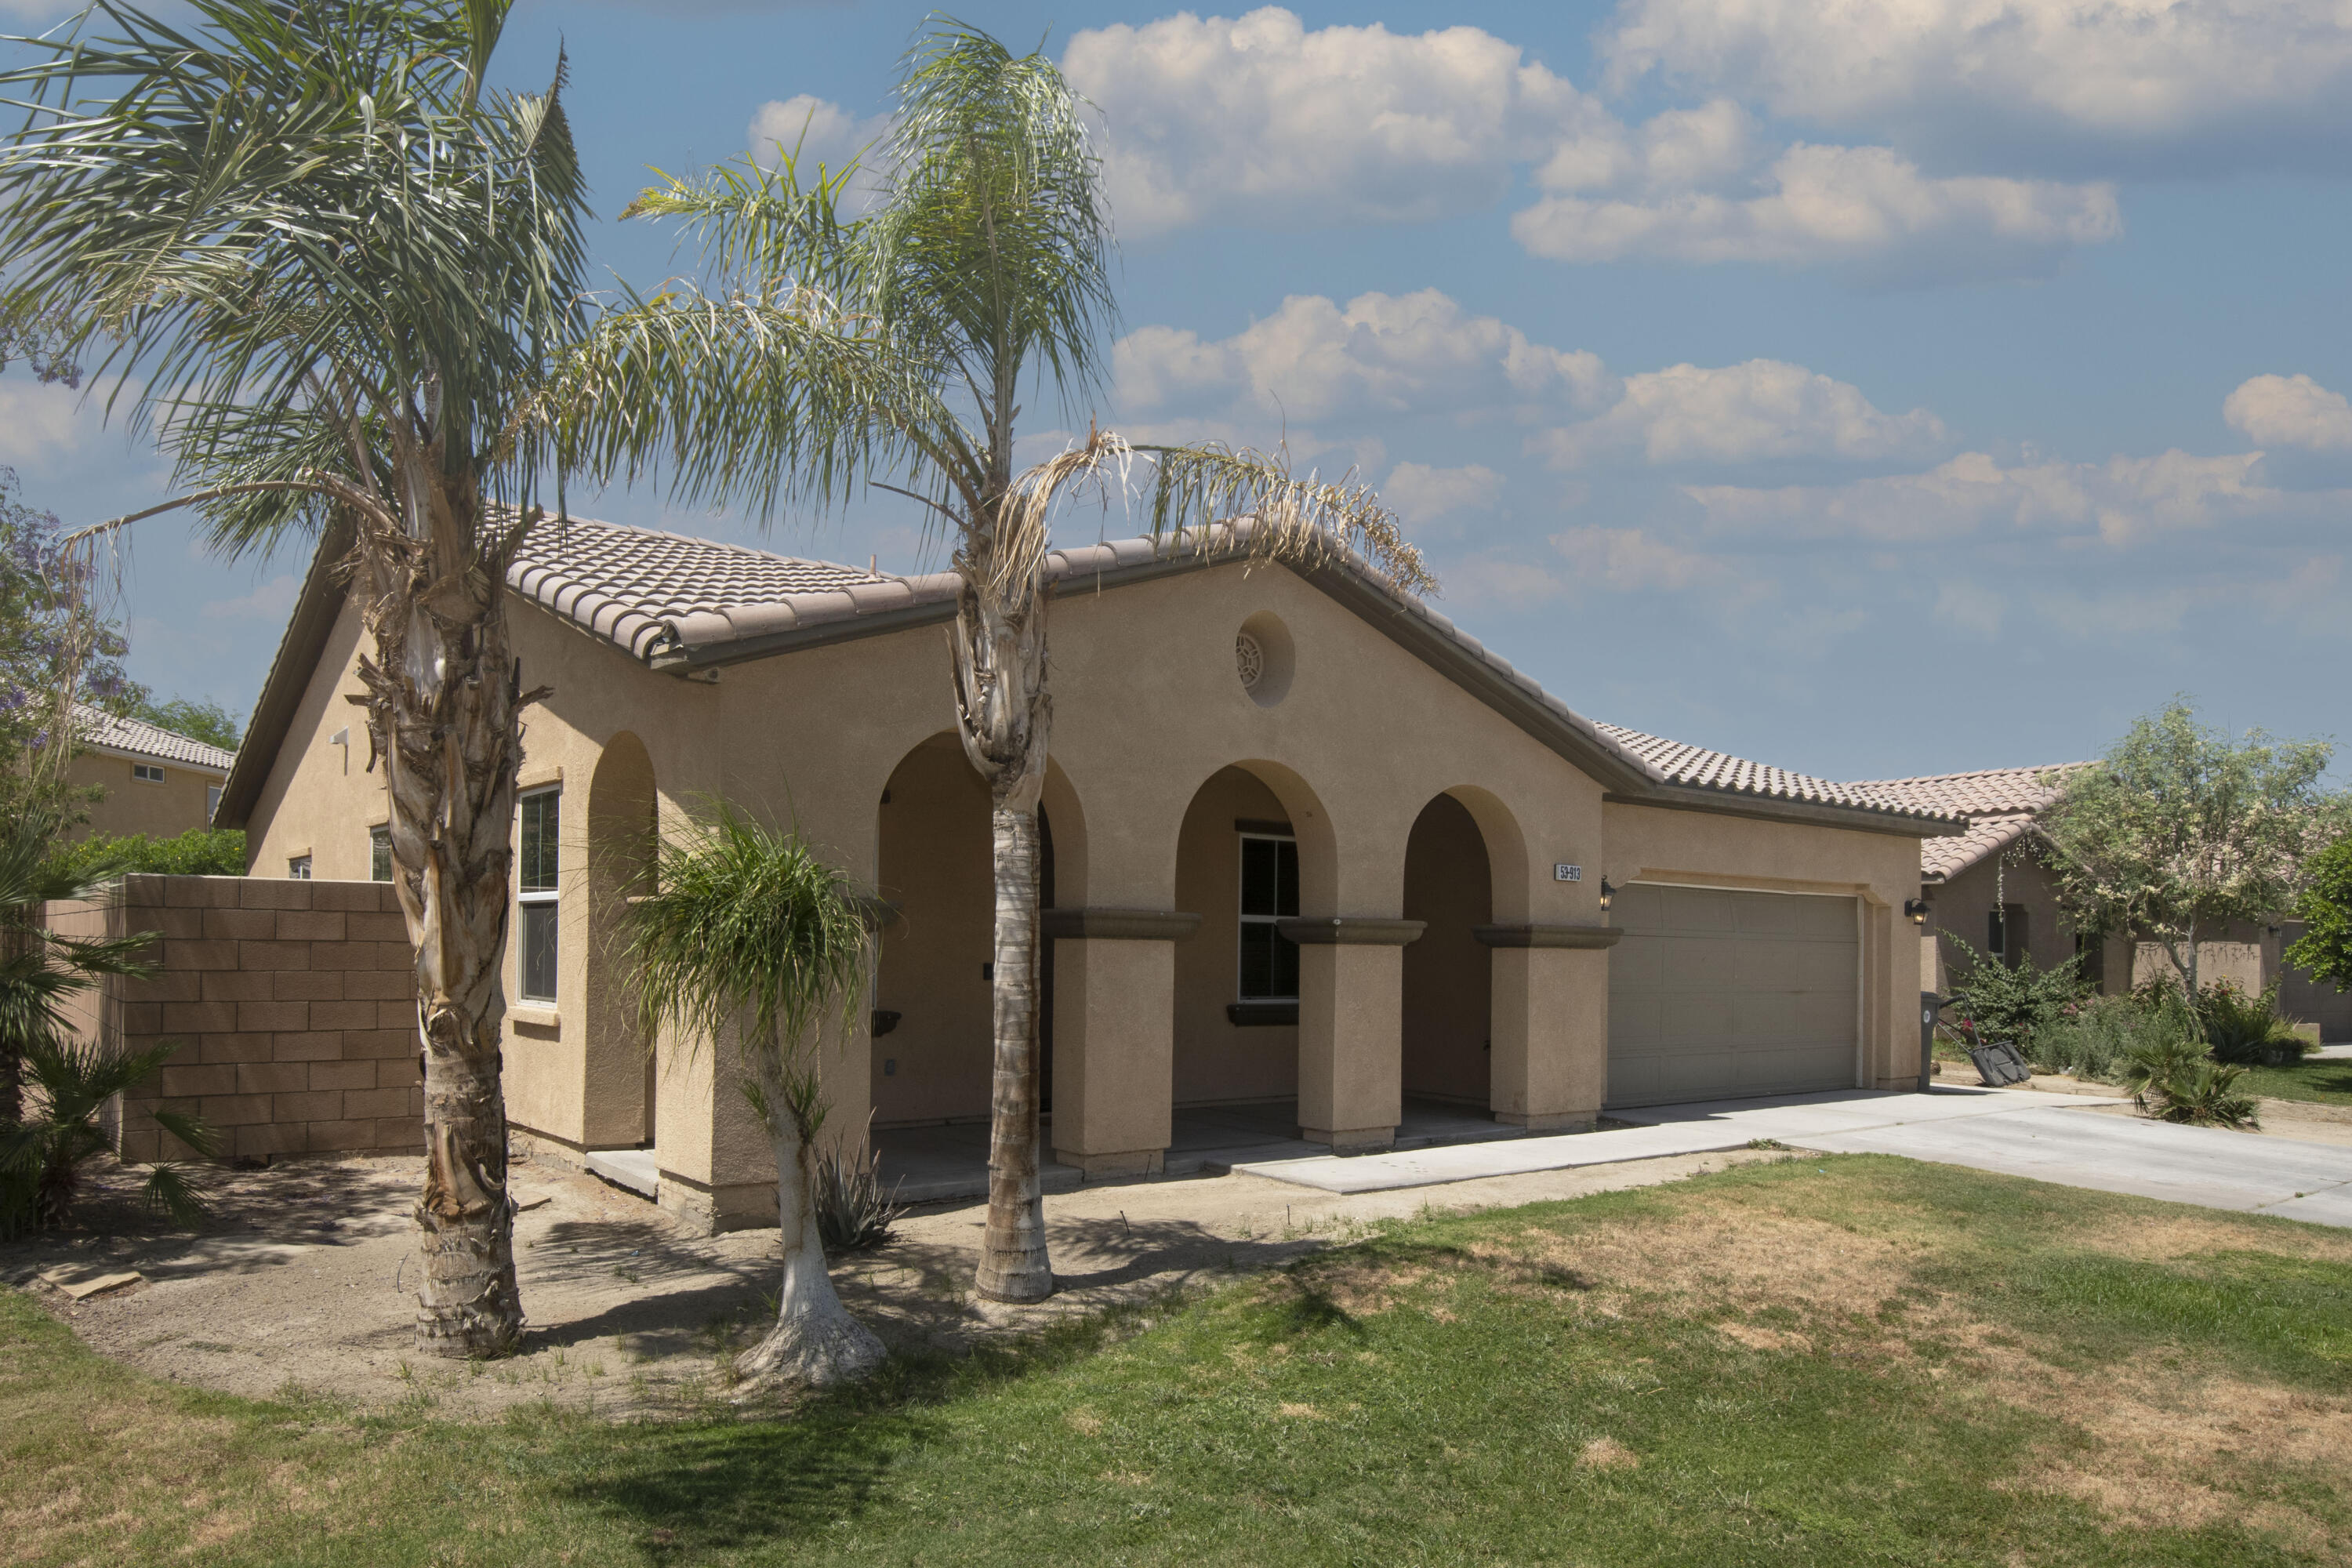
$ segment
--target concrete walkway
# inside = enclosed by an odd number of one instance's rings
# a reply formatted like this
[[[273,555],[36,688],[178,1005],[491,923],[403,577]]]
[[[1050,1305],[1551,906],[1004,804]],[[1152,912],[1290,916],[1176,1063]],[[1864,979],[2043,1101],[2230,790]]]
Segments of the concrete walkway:
[[[1235,1171],[1332,1193],[1364,1193],[1614,1162],[1738,1149],[1759,1138],[1824,1152],[1886,1152],[2104,1190],[2352,1227],[2352,1153],[2329,1145],[2161,1123],[2096,1112],[2120,1102],[2106,1097],[1948,1088],[1924,1093],[1860,1091],[1654,1107],[1612,1113],[1616,1120],[1645,1123],[1595,1132],[1348,1158],[1331,1156],[1236,1165]]]

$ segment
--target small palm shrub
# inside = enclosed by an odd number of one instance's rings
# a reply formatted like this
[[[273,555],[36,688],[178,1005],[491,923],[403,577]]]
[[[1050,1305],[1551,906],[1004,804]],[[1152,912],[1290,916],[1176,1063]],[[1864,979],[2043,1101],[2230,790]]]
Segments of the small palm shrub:
[[[2189,1035],[2147,1040],[2136,1046],[2125,1056],[2120,1077],[2135,1092],[2135,1102],[2145,1114],[2170,1122],[2250,1129],[2259,1125],[2257,1101],[2235,1088],[2247,1068],[2240,1065],[2214,1062],[2207,1054],[2203,1042]]]
[[[26,1043],[23,1061],[36,1095],[23,1121],[0,1131],[0,1239],[67,1225],[81,1188],[81,1168],[111,1146],[100,1119],[108,1100],[152,1079],[179,1047],[174,1041],[142,1052],[124,1053],[43,1035]],[[142,1195],[149,1206],[186,1226],[199,1224],[209,1211],[205,1197],[178,1165],[159,1162],[152,1168]],[[217,1153],[217,1134],[195,1118],[158,1110],[154,1120],[181,1142],[208,1157]]]
[[[818,1227],[824,1250],[830,1257],[881,1247],[891,1239],[896,1220],[906,1211],[882,1185],[877,1156],[870,1147],[856,1161],[844,1161],[833,1147],[820,1150],[813,1174]]]
[[[2216,1061],[2230,1064],[2251,1065],[2276,1064],[2299,1059],[2310,1044],[2277,1012],[2275,985],[2252,995],[2227,980],[2201,988],[2196,1010],[2204,1039]]]

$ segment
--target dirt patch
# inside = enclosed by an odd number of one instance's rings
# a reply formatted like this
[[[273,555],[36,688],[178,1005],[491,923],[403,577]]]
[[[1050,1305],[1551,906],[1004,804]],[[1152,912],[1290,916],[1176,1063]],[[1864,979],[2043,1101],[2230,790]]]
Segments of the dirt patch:
[[[1576,1462],[1577,1468],[1601,1470],[1631,1469],[1640,1468],[1639,1457],[1612,1437],[1601,1436],[1589,1440],[1582,1446]]]
[[[415,1355],[413,1209],[421,1167],[414,1157],[290,1161],[266,1171],[210,1173],[220,1220],[197,1237],[168,1231],[140,1208],[137,1172],[98,1170],[79,1231],[0,1247],[0,1283],[25,1289],[98,1351],[168,1379],[261,1398],[292,1384],[373,1406],[429,1405],[438,1415],[481,1419],[541,1401],[621,1418],[697,1413],[725,1389],[724,1361],[765,1327],[777,1265],[773,1230],[697,1237],[641,1198],[562,1166],[520,1160],[513,1183],[529,1209],[517,1218],[518,1272],[530,1327],[522,1353],[497,1363],[446,1363]],[[1541,1201],[1666,1182],[1745,1161],[1738,1154],[1706,1154],[1488,1179],[1431,1189],[1340,1196],[1247,1176],[1092,1185],[1045,1198],[1059,1294],[1036,1307],[982,1302],[971,1291],[984,1215],[979,1205],[932,1205],[907,1216],[889,1247],[835,1263],[834,1279],[846,1303],[893,1347],[958,1351],[1100,1308],[1193,1289],[1360,1237],[1376,1220]],[[77,1302],[38,1283],[38,1274],[64,1264],[139,1269],[148,1283]]]

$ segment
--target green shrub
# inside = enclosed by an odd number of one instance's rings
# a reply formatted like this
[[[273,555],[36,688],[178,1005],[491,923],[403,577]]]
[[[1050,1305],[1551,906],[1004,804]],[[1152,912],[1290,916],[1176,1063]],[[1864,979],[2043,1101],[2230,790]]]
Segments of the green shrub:
[[[2277,1011],[2275,984],[2252,996],[2226,979],[2202,988],[2196,1009],[2202,1037],[2215,1060],[2225,1064],[2273,1065],[2299,1059],[2310,1045]]]
[[[105,880],[127,873],[229,876],[244,876],[247,867],[245,832],[236,829],[192,829],[172,837],[156,837],[146,835],[94,835],[84,840],[57,846],[48,864],[61,874],[79,881]]]
[[[2201,1040],[2187,1037],[2152,1039],[2137,1046],[2125,1058],[2122,1073],[2125,1083],[2135,1089],[2135,1102],[2147,1115],[2175,1123],[2250,1128],[2259,1126],[2257,1100],[2235,1089],[2247,1069],[2242,1066],[2211,1061]]]
[[[2155,1036],[2154,1021],[2129,996],[2088,997],[2061,1009],[2060,1016],[2037,1030],[2025,1055],[2037,1070],[2071,1073],[2084,1079],[2111,1079],[2123,1058],[2136,1047]]]
[[[1979,1039],[1987,1044],[2011,1042],[2031,1058],[2038,1037],[2080,1002],[2085,990],[2074,957],[2048,969],[2037,969],[2027,953],[2012,967],[1989,956],[1948,931],[1942,935],[1966,955],[1966,966],[1953,985],[1956,1015],[1972,1023]]]

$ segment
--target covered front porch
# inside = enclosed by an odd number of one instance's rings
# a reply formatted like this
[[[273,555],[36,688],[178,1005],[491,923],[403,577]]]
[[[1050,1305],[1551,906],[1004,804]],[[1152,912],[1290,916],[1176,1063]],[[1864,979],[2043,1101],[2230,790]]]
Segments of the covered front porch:
[[[1297,1100],[1281,1100],[1175,1110],[1172,1132],[1159,1179],[1222,1175],[1236,1164],[1329,1153],[1328,1145],[1301,1138]],[[902,1203],[922,1203],[982,1196],[986,1194],[989,1127],[986,1121],[966,1121],[878,1130],[871,1135],[883,1186]],[[1482,1109],[1453,1102],[1407,1097],[1392,1148],[1405,1150],[1525,1137],[1531,1129],[1496,1121]],[[1050,1160],[1042,1169],[1042,1184],[1047,1191],[1068,1191],[1087,1182],[1085,1173],[1075,1166]],[[1052,1149],[1053,1118],[1046,1116],[1043,1144]]]

